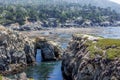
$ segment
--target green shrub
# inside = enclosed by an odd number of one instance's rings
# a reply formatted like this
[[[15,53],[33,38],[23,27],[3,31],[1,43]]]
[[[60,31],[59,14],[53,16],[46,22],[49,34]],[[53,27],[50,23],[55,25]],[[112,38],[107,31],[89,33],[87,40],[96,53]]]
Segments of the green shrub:
[[[97,43],[96,45],[99,47],[103,48],[101,49],[106,49],[113,46],[120,47],[120,40],[118,39],[100,39]]]
[[[103,57],[105,57],[109,59],[120,58],[120,40],[118,39],[100,39],[95,43],[93,43],[88,40],[86,43],[89,44],[88,48],[87,48],[90,52],[90,57],[92,58],[96,57],[94,56],[97,55],[97,54]],[[102,53],[106,52],[105,53],[105,54]]]
[[[0,80],[2,80],[2,75],[0,73]]]
[[[114,59],[116,56],[116,58],[119,57],[120,59],[120,50],[118,49],[108,49],[106,52],[107,56],[107,58],[112,59]]]

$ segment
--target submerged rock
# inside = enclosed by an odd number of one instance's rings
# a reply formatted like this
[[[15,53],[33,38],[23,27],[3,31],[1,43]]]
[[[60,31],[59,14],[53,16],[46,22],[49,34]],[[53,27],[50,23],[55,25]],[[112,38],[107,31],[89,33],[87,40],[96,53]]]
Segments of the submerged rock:
[[[35,62],[34,46],[33,42],[24,35],[24,36],[21,34],[17,32],[12,31],[0,26],[0,72],[7,71],[13,71],[13,69],[10,65],[14,64],[12,65],[16,66],[17,65],[22,65],[22,67],[28,64]],[[18,70],[20,69],[17,66]]]
[[[88,35],[75,34],[74,36],[73,34],[73,38],[69,44],[69,46],[65,52],[64,52],[62,64],[62,70],[64,77],[65,80],[120,80],[120,40],[118,39],[106,39],[99,37],[92,36]]]

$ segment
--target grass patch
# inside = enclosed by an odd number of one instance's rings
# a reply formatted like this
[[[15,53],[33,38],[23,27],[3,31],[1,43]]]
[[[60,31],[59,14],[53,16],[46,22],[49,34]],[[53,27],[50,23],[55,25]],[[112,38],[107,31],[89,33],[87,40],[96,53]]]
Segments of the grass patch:
[[[99,55],[103,57],[105,57],[106,54],[106,58],[110,59],[119,58],[120,58],[120,40],[118,39],[99,39],[96,43],[92,43],[92,42],[88,40],[85,44],[85,45],[88,44],[89,45],[87,49],[90,51],[90,57],[93,58],[98,54]],[[103,55],[104,51],[106,51],[105,55]]]
[[[120,39],[101,39],[97,42],[96,46],[100,47],[101,49],[105,49],[114,47],[117,46],[115,47],[120,47]]]
[[[2,80],[2,75],[0,73],[0,80]]]
[[[108,49],[106,52],[108,60],[109,59],[113,59],[119,57],[120,59],[120,50],[116,49]]]
[[[80,36],[83,40],[87,40],[85,44],[84,42],[84,46],[87,46],[87,49],[90,53],[90,57],[93,58],[97,55],[99,55],[108,59],[111,59],[120,58],[120,39],[109,39],[105,38],[107,39],[97,37],[99,38],[96,37],[98,36],[92,35],[94,36],[90,35],[76,34],[75,35],[78,39]]]
[[[96,43],[91,43],[91,45],[89,45],[87,49],[90,51],[90,57],[92,58],[96,57],[94,56],[98,54],[101,56],[103,55],[103,50],[99,49],[98,49],[94,46],[96,46]]]

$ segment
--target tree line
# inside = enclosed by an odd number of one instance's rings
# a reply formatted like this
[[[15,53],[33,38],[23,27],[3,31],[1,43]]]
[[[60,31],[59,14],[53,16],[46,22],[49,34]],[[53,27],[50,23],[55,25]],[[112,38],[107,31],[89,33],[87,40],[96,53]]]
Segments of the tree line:
[[[107,21],[111,22],[118,21],[120,20],[120,14],[116,12],[117,11],[111,9],[110,7],[108,8],[102,8],[94,6],[88,5],[86,5],[82,6],[76,3],[72,3],[68,4],[64,4],[50,5],[47,4],[47,5],[42,4],[38,5],[22,5],[16,4],[18,5],[13,4],[15,5],[12,5],[8,4],[10,5],[1,4],[0,7],[0,24],[4,25],[8,25],[14,23],[19,23],[20,25],[24,25],[26,20],[30,21],[31,22],[39,21],[43,22],[43,23],[48,21],[48,18],[54,18],[56,19],[56,23],[62,23],[62,24],[66,22],[68,20],[74,20],[79,17],[81,18],[81,22],[87,20],[89,20],[95,23],[99,23],[102,22]]]

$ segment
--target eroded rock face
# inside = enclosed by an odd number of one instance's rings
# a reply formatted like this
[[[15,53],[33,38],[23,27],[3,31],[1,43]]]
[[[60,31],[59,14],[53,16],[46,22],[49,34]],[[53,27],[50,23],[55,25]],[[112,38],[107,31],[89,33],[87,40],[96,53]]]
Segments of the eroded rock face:
[[[0,26],[0,72],[7,71],[12,71],[13,68],[11,66],[12,64],[16,64],[17,67],[18,64],[23,66],[31,63],[35,61],[34,46],[31,40],[27,38],[28,37],[21,35],[23,34],[18,34],[18,32],[14,32],[10,30],[4,28]]]
[[[24,34],[13,31],[0,26],[0,73],[6,74],[7,72],[7,74],[12,73],[10,72],[16,73],[23,70],[20,70],[25,67],[27,66],[25,65],[31,64],[35,62],[35,58],[36,54],[35,54],[37,50],[35,49],[41,49],[43,60],[57,60],[61,58],[61,49],[59,45],[54,42],[47,40],[43,37],[37,38],[35,39],[37,40],[30,39],[26,36]]]
[[[42,37],[38,38],[36,38],[36,50],[37,48],[42,50],[41,51],[43,61],[52,60],[57,60],[61,58],[61,50],[60,46],[56,43],[55,42],[46,40],[46,38]]]
[[[64,52],[62,64],[62,70],[65,80],[120,80],[120,55],[119,51],[120,45],[120,41],[118,40],[109,39],[111,40],[104,39],[97,37],[95,37],[87,35],[73,35],[73,38],[69,44],[69,46],[65,52]],[[110,54],[111,51],[112,53],[112,56],[111,53]],[[118,43],[115,42],[119,41],[118,42]],[[109,43],[111,44],[108,44]],[[106,45],[103,45],[104,44]]]

